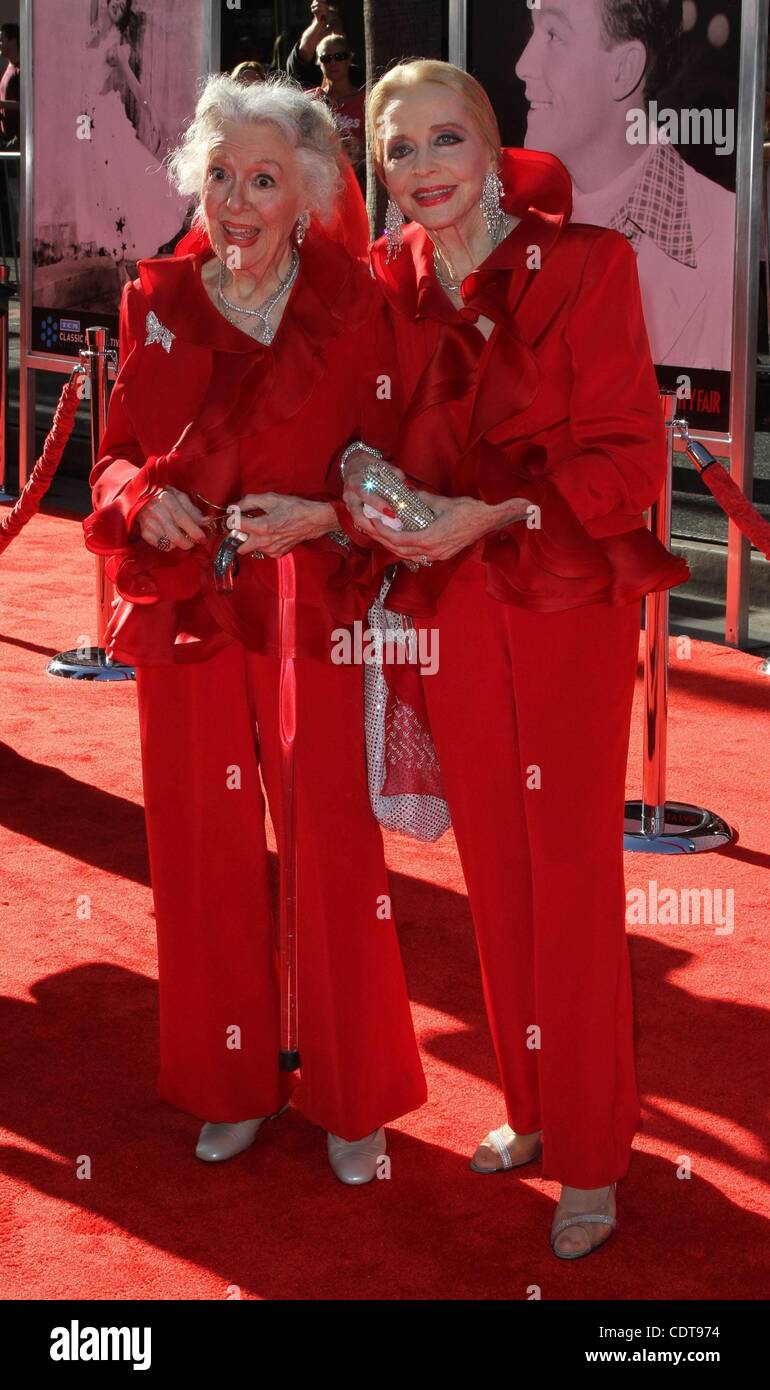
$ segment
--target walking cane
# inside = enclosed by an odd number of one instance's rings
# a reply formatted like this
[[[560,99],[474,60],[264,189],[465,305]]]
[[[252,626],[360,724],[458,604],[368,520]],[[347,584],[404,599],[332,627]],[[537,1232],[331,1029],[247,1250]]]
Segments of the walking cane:
[[[279,679],[279,738],[281,777],[280,826],[275,825],[279,847],[279,946],[280,1034],[279,1070],[290,1073],[300,1067],[297,1020],[297,885],[295,751],[297,717],[295,657],[296,651],[296,575],[294,557],[289,553],[277,559],[280,668]],[[244,539],[244,533],[236,532],[221,543],[214,560],[215,581],[220,592],[231,592],[240,566],[237,549]]]
[[[287,1073],[300,1068],[297,1027],[297,883],[295,753],[297,714],[295,657],[296,645],[296,576],[294,556],[290,553],[278,558],[280,661],[279,690],[279,735],[282,782],[281,816],[282,842],[279,848],[279,886],[280,1036],[279,1069]]]

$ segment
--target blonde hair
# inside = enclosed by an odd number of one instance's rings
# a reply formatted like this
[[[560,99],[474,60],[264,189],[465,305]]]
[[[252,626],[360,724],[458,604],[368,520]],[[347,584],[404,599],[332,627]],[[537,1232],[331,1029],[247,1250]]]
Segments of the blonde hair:
[[[349,40],[346,35],[335,32],[330,32],[322,36],[317,45],[315,56],[317,66],[321,69],[322,80],[321,85],[322,89],[326,91],[326,84],[330,82],[324,66],[320,64],[319,51],[323,45],[329,42],[333,42],[346,44],[350,60],[353,56]]]
[[[445,86],[459,95],[484,141],[500,163],[501,138],[497,119],[487,93],[478,81],[467,72],[450,63],[439,60],[416,58],[402,61],[387,71],[373,86],[367,104],[367,118],[369,138],[376,167],[381,171],[383,163],[383,144],[380,128],[386,104],[402,89],[429,82]]]
[[[322,223],[328,223],[335,214],[337,202],[344,188],[340,138],[334,117],[323,102],[312,99],[291,79],[282,74],[269,74],[262,83],[246,84],[227,74],[216,74],[204,79],[194,116],[178,145],[170,152],[166,162],[171,181],[179,193],[193,195],[197,204],[192,225],[202,225],[201,192],[210,146],[220,133],[224,120],[255,126],[265,121],[275,125],[293,148],[309,210],[317,215]]]
[[[328,42],[341,42],[347,45],[349,53],[351,51],[349,39],[345,34],[334,31],[324,34],[316,46],[316,62],[319,49]]]
[[[261,81],[266,77],[266,71],[263,65],[257,60],[244,60],[236,65],[229,75],[236,81],[243,79],[244,73],[254,72]]]

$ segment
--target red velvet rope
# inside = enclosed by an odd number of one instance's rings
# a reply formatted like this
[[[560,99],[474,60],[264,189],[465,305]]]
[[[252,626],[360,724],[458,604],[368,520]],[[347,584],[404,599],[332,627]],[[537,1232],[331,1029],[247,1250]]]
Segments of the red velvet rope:
[[[81,373],[76,373],[65,382],[43,450],[30,477],[13,509],[0,522],[0,554],[4,550],[32,517],[38,512],[40,504],[60,463],[64,448],[71,435],[80,399]],[[724,511],[762,554],[770,561],[770,523],[764,520],[719,462],[715,462],[699,473],[703,481]]]
[[[46,438],[43,450],[18,500],[11,511],[5,515],[0,523],[0,554],[4,550],[39,509],[41,501],[51,483],[73,429],[75,416],[80,402],[80,384],[84,379],[83,373],[76,373],[65,382],[56,409],[51,428]]]
[[[703,481],[724,511],[735,523],[741,531],[766,558],[770,560],[770,523],[764,520],[752,504],[742,493],[727,471],[720,463],[715,462],[706,467],[701,476]]]

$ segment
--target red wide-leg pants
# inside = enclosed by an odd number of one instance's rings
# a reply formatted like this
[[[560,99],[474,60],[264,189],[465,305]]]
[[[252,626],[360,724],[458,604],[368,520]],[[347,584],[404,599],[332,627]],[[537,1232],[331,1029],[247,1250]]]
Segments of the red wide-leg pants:
[[[442,595],[437,619],[419,621],[416,626],[438,628],[438,671],[422,680],[473,915],[489,1020],[511,1127],[524,1134],[543,1129],[543,1172],[548,1177],[579,1188],[601,1187],[625,1175],[640,1114],[634,1062],[632,993],[625,925],[623,822],[626,764],[640,625],[640,601],[618,607],[594,605],[563,612],[539,613],[500,603],[485,593],[483,565],[473,556],[460,567]]]
[[[297,1019],[302,1068],[300,1081],[278,1071],[279,1014],[276,936],[270,901],[262,774],[281,851],[281,785],[278,733],[279,660],[249,652],[237,640],[206,662],[168,666],[139,666],[136,670],[146,819],[158,945],[160,1025],[159,1097],[211,1122],[235,1122],[272,1113],[294,1092],[294,1103],[309,1120],[347,1140],[359,1139],[425,1102],[426,1087],[415,1038],[394,921],[388,913],[389,889],[380,830],[371,812],[366,783],[361,668],[297,659],[296,809],[298,900]]]

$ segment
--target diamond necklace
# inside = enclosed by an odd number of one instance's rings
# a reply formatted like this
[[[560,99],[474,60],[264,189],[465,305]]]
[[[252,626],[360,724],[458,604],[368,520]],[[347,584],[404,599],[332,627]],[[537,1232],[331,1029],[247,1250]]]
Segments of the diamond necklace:
[[[438,281],[442,288],[450,292],[459,292],[465,277],[457,282],[446,279],[442,271],[442,264],[438,249],[434,247],[433,258],[434,269]],[[512,228],[513,219],[510,214],[505,214],[505,220],[498,235],[492,237],[493,249],[507,236]]]
[[[260,339],[264,344],[270,344],[273,340],[276,331],[268,321],[268,316],[282,297],[291,288],[298,273],[300,258],[296,248],[292,248],[292,259],[288,273],[268,300],[259,308],[250,308],[238,305],[227,299],[223,292],[224,264],[220,261],[219,278],[217,292],[220,303],[227,309],[246,316],[258,318],[261,322]],[[226,314],[232,323],[232,314]]]

